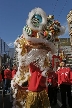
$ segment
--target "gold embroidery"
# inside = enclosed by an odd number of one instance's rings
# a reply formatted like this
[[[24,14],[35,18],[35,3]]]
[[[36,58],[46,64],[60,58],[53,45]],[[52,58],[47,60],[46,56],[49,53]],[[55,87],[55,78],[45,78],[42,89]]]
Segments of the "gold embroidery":
[[[44,90],[40,92],[35,92],[29,91],[27,97],[25,107],[28,108],[46,108],[50,107],[50,104],[48,96],[46,91]]]

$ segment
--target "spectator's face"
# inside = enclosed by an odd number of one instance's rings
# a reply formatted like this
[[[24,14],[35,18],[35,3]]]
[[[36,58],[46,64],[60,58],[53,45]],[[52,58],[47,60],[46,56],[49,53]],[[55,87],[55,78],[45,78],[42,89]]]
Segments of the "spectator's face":
[[[64,67],[65,65],[64,61],[63,63],[62,61],[61,66]]]
[[[13,69],[17,69],[17,66],[15,65],[14,64]]]
[[[8,66],[8,69],[10,69],[10,66]]]

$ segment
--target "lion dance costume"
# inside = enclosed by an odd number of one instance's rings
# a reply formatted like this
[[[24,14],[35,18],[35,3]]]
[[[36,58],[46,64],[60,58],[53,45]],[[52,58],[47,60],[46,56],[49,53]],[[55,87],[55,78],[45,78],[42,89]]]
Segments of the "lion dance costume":
[[[48,75],[47,75],[49,68],[49,64],[48,53],[50,50],[52,54],[55,53],[55,42],[58,38],[57,37],[65,32],[65,28],[63,26],[62,27],[58,21],[54,20],[54,16],[53,15],[49,15],[47,16],[45,12],[40,8],[34,8],[29,14],[26,24],[26,26],[24,26],[22,35],[15,40],[15,45],[17,53],[18,51],[18,55],[19,65],[18,70],[15,76],[12,80],[11,82],[11,86],[13,91],[13,96],[14,100],[13,104],[13,108],[51,108],[50,105],[48,96],[46,91],[47,85],[47,80],[46,80]],[[28,89],[23,88],[22,85],[24,82],[28,81]],[[14,86],[15,83],[18,86]],[[28,80],[29,78],[29,82]]]

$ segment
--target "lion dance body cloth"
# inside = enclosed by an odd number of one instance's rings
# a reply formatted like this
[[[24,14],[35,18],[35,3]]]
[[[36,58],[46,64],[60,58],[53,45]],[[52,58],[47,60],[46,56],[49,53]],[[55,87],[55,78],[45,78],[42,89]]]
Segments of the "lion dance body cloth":
[[[11,86],[12,88],[14,101],[13,102],[13,108],[51,108],[47,92],[46,90],[47,86],[47,80],[46,80],[48,75],[47,74],[49,69],[49,65],[48,52],[50,51],[52,54],[55,53],[55,43],[58,39],[58,35],[59,36],[65,33],[65,29],[63,26],[62,27],[58,21],[54,20],[54,16],[53,15],[49,15],[47,16],[45,12],[40,8],[34,8],[29,14],[26,24],[26,26],[24,26],[22,35],[16,39],[14,43],[15,45],[16,50],[18,54],[19,65],[18,70],[16,74],[12,80],[11,82]],[[28,80],[28,87],[22,87],[22,85],[26,83]]]

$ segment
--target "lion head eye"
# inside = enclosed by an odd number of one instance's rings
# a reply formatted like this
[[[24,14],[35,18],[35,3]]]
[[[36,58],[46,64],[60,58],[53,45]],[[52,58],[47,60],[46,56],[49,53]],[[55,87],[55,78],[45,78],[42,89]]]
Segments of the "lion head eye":
[[[34,14],[31,20],[33,25],[36,27],[39,27],[39,25],[42,21],[42,19],[41,15],[38,14]]]

